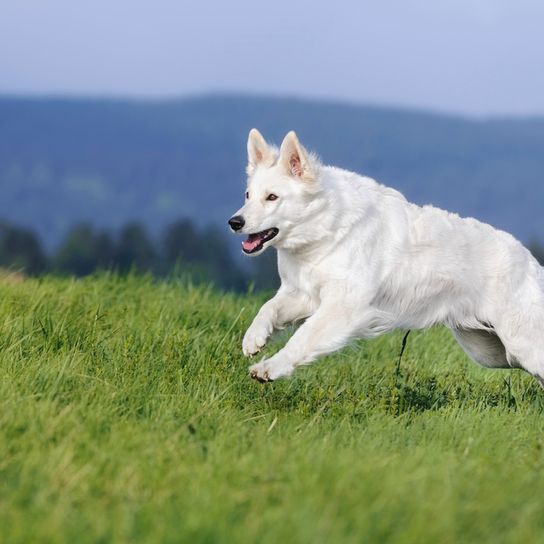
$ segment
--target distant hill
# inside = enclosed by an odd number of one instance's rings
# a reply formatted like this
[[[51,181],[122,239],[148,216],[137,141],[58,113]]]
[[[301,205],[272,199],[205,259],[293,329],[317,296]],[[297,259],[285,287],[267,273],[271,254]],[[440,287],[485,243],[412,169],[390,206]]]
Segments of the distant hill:
[[[179,216],[187,216],[201,223],[223,223],[241,205],[245,178],[245,144],[248,130],[256,125],[269,140],[279,143],[288,130],[295,129],[304,143],[321,155],[323,161],[361,172],[397,188],[418,203],[431,203],[467,215],[473,216],[510,231],[523,240],[544,239],[544,119],[499,119],[477,120],[411,111],[282,98],[264,98],[241,96],[210,96],[167,101],[120,101],[116,100],[0,98],[0,217],[34,228],[51,248],[73,223],[86,219],[102,226],[117,227],[135,218],[156,230]]]

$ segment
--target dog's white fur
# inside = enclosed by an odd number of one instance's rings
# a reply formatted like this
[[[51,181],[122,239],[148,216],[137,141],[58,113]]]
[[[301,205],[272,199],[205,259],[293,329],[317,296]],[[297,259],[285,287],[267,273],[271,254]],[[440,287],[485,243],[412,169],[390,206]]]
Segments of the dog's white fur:
[[[287,134],[279,150],[267,144],[257,129],[251,129],[248,140],[248,196],[244,205],[236,214],[245,218],[242,233],[249,234],[276,227],[280,232],[258,252],[271,244],[277,248],[281,286],[276,295],[261,308],[243,339],[243,354],[252,356],[261,350],[272,333],[290,323],[306,319],[283,348],[274,355],[250,367],[250,376],[262,382],[290,376],[296,368],[343,347],[356,337],[370,338],[394,329],[419,329],[442,323],[449,327],[467,354],[483,366],[497,368],[522,368],[544,382],[544,270],[526,249],[510,235],[471,218],[466,218],[429,206],[420,207],[407,201],[398,191],[381,185],[369,178],[337,168],[323,165],[303,148],[293,131]],[[271,192],[278,196],[273,202],[265,199]]]

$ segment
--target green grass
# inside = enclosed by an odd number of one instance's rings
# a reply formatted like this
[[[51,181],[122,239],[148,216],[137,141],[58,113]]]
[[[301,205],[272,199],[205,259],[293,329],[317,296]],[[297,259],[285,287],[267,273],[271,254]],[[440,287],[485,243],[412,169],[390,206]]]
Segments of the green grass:
[[[101,276],[79,281],[59,279],[0,281],[0,543],[57,542],[222,542],[401,543],[544,542],[544,393],[532,378],[516,371],[487,371],[469,362],[445,329],[411,333],[399,377],[394,374],[402,333],[363,342],[299,371],[291,380],[263,385],[249,380],[240,339],[264,297],[227,295],[173,281],[158,283],[146,278]],[[267,348],[267,353],[279,348],[285,336]]]

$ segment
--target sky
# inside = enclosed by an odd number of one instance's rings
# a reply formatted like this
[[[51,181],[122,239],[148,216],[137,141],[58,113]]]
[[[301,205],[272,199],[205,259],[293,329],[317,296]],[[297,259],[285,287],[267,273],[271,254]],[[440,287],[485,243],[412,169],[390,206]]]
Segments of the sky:
[[[279,0],[264,2],[244,0],[209,1],[161,0],[96,0],[85,2],[70,0],[0,0],[0,94],[113,96],[154,98],[173,97],[225,91],[331,99],[359,103],[389,105],[476,116],[544,114],[544,0],[339,0],[335,1]]]

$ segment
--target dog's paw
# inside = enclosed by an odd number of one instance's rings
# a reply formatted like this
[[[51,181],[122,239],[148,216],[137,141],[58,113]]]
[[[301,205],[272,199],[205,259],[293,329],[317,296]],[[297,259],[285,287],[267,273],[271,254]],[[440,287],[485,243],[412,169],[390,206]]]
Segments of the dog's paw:
[[[266,344],[268,336],[268,332],[265,328],[255,327],[251,326],[248,330],[245,335],[243,339],[242,346],[243,353],[246,357],[250,357],[254,355],[260,351]]]
[[[290,365],[283,364],[279,362],[274,362],[271,358],[249,367],[249,371],[250,377],[262,383],[269,382],[282,378],[286,378],[292,374],[294,367]]]

